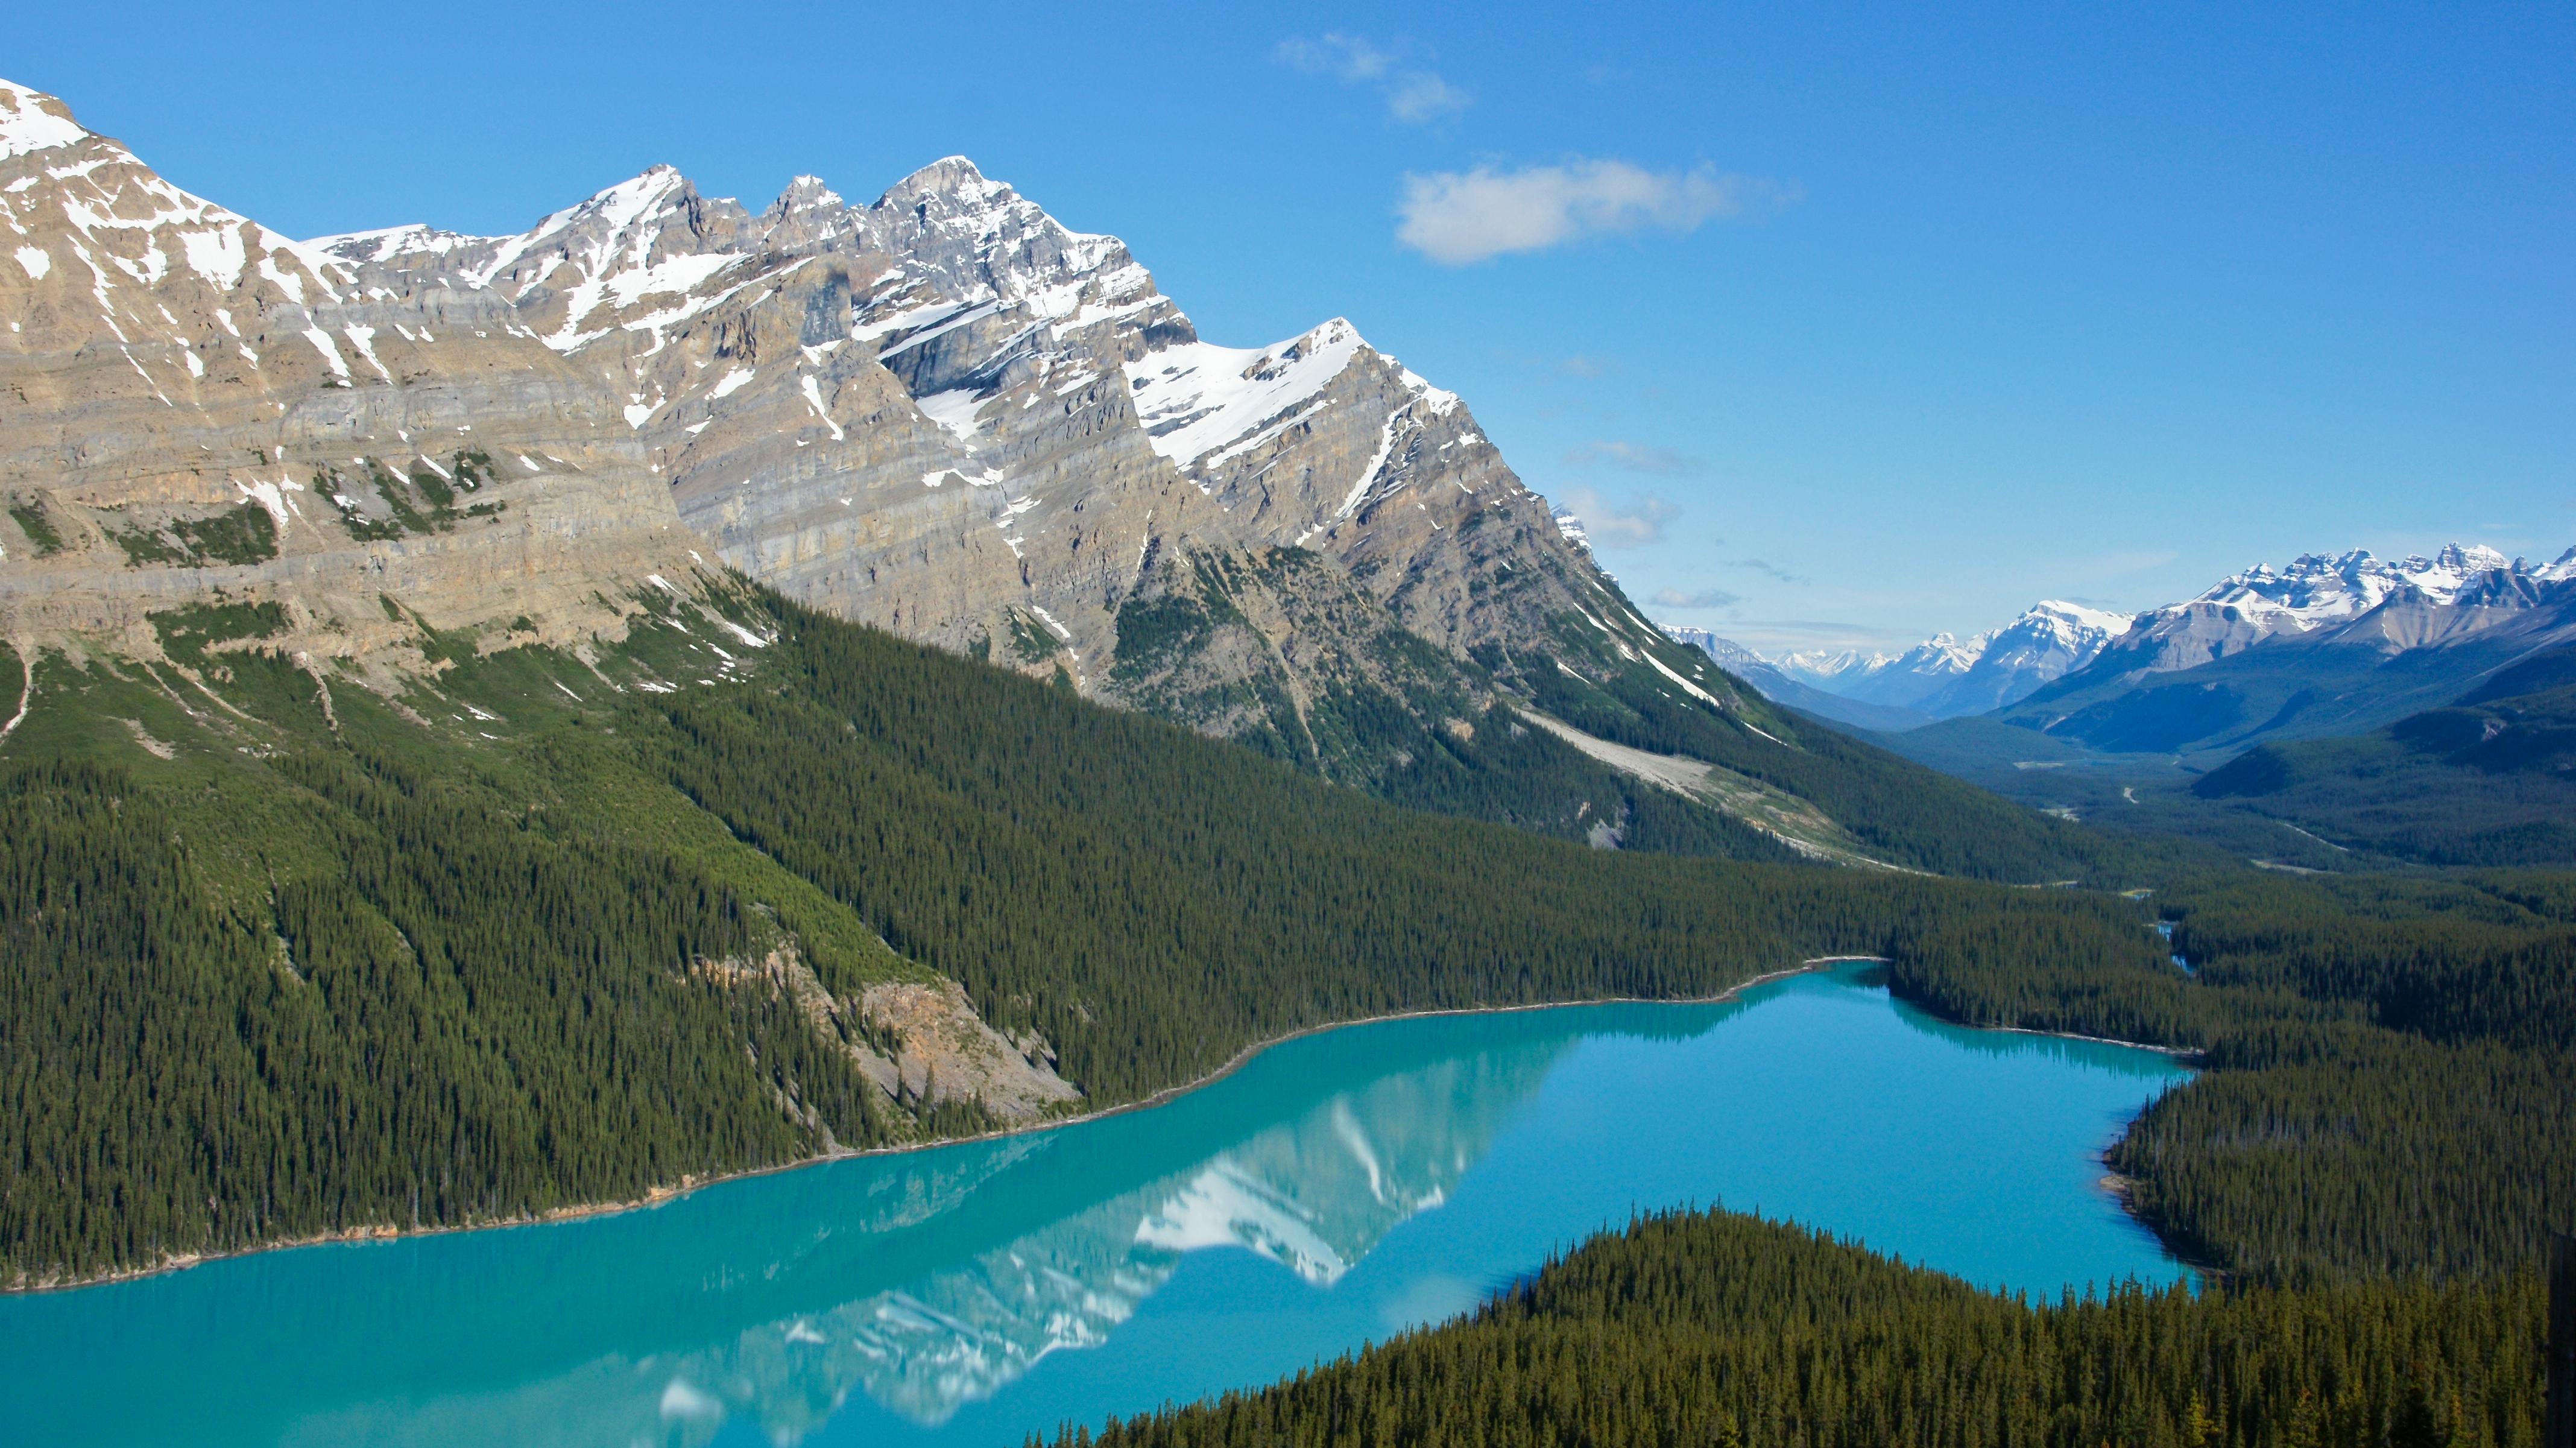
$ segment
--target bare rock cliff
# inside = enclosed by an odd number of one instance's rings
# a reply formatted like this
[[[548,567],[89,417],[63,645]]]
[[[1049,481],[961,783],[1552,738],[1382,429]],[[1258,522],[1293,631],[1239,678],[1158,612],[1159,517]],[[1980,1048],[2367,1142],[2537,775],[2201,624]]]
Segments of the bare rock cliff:
[[[150,655],[149,613],[200,601],[279,602],[293,622],[291,645],[361,661],[401,652],[412,628],[393,619],[387,598],[442,627],[571,640],[618,624],[613,599],[656,570],[686,574],[694,541],[645,463],[641,445],[598,387],[489,295],[441,290],[407,295],[358,283],[349,265],[168,184],[117,142],[82,129],[58,100],[0,82],[0,212],[8,253],[0,269],[0,499],[0,627],[16,638],[104,635]]]

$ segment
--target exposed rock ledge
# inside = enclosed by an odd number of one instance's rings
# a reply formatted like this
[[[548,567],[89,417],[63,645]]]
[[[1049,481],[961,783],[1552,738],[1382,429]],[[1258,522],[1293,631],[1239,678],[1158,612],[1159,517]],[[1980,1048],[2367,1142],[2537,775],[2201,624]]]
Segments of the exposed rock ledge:
[[[1081,1091],[1055,1074],[1053,1048],[1033,1031],[1017,1041],[1004,1036],[979,1017],[960,986],[953,981],[880,983],[853,997],[833,997],[790,941],[757,960],[700,961],[698,971],[736,988],[768,987],[789,994],[824,1040],[841,1045],[869,1079],[895,1101],[972,1101],[1004,1126],[1022,1126],[1050,1116],[1063,1104],[1081,1099]],[[877,1045],[891,1035],[894,1048],[891,1058]]]

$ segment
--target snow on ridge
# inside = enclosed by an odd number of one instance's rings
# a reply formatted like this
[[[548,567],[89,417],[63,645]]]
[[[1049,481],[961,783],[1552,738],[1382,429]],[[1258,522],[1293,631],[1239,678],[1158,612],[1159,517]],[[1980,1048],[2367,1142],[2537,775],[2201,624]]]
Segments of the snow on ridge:
[[[1853,649],[1804,651],[1783,656],[1776,665],[1785,672],[1830,687],[1851,685],[1885,676],[1907,674],[1928,678],[1964,676],[1989,663],[1999,667],[2024,668],[2035,658],[2062,652],[2078,668],[2111,640],[2126,635],[2138,617],[2058,600],[2043,600],[2006,624],[1963,640],[1946,631],[1897,654]]]
[[[31,153],[74,145],[94,135],[70,117],[69,108],[59,99],[14,82],[0,78],[0,159],[10,159]]]
[[[773,210],[783,213],[797,206],[847,208],[848,202],[821,178],[811,174],[800,174],[792,178],[773,206]]]
[[[1123,365],[1140,419],[1154,451],[1187,469],[1219,448],[1240,447],[1310,411],[1310,405],[1367,344],[1345,319],[1336,318],[1292,340],[1260,349],[1227,348],[1204,342],[1176,344]]]
[[[2451,543],[2429,558],[2411,554],[2397,561],[2381,560],[2362,548],[2338,554],[2304,553],[2281,567],[2261,563],[2223,580],[2192,599],[2155,611],[2161,616],[2180,616],[2201,605],[2234,609],[2242,616],[2273,629],[2306,630],[2366,614],[2398,591],[2412,587],[2436,604],[2448,604],[2479,577],[2518,566],[2494,548]]]
[[[621,308],[649,296],[689,292],[705,281],[745,258],[745,253],[715,252],[675,255],[645,268],[630,268],[604,277],[604,288],[609,300]]]
[[[506,238],[474,236],[435,228],[424,223],[412,223],[306,239],[303,246],[327,253],[342,262],[359,265],[413,255],[446,256],[480,246],[495,244]]]
[[[121,338],[132,339],[118,319],[156,333],[169,318],[162,307],[160,321],[131,302],[111,303],[116,283],[106,267],[146,288],[158,289],[172,274],[173,263],[217,291],[232,292],[251,277],[267,281],[297,305],[308,305],[308,282],[333,301],[351,274],[344,262],[168,182],[121,145],[81,127],[56,98],[0,79],[0,158],[13,158],[87,141],[98,142],[82,160],[49,168],[47,196],[72,233],[64,238],[95,279],[93,293],[110,328]],[[20,247],[17,259],[33,278],[49,272],[57,259],[42,247]],[[39,179],[31,176],[15,185],[21,192]],[[118,233],[136,240],[103,245]],[[0,202],[0,213],[24,203]]]
[[[2041,600],[2023,618],[2028,619],[2042,614],[2077,628],[2097,630],[2109,637],[2117,637],[2128,632],[2138,616],[2059,600]]]

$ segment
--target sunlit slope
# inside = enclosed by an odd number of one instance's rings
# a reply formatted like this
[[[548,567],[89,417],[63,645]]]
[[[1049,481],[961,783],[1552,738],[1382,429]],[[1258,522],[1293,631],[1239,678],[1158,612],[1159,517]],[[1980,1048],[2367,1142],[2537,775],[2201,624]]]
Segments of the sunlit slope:
[[[1205,1075],[1252,1041],[1323,1021],[1401,1010],[1613,995],[1696,996],[1819,953],[1878,952],[1927,911],[1988,909],[1993,891],[1918,876],[1614,852],[1390,806],[1240,748],[706,578],[629,598],[625,638],[574,650],[479,647],[401,612],[409,646],[434,665],[385,695],[316,675],[272,645],[291,625],[266,606],[184,607],[152,617],[161,657],[36,654],[26,715],[0,748],[0,918],[14,966],[0,992],[7,1056],[0,1228],[13,1272],[42,1278],[322,1232],[474,1222],[647,1193],[696,1176],[1133,1097]],[[2070,894],[2047,907],[2116,950],[2138,945],[2129,906]]]

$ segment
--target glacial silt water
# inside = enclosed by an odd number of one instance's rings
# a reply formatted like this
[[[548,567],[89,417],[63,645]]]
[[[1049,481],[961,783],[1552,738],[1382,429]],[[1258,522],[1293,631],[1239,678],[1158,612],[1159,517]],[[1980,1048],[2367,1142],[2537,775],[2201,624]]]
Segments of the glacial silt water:
[[[1411,1326],[1451,1317],[1564,1247],[1641,1209],[1708,1203],[1798,1220],[1988,1286],[2039,1293],[2183,1273],[2104,1190],[2099,1152],[2139,1108],[2189,1074],[2155,1052],[1950,1027],[1895,1003],[1860,970],[1846,969],[1774,981],[1725,1004],[1595,1006],[1389,1022],[1323,1033],[1274,1047],[1226,1079],[1157,1107],[1025,1136],[849,1161],[717,1185],[655,1208],[565,1223],[258,1254],[130,1283],[0,1301],[0,1442],[23,1443],[709,1444],[1019,1445],[1028,1433],[1265,1382]]]

